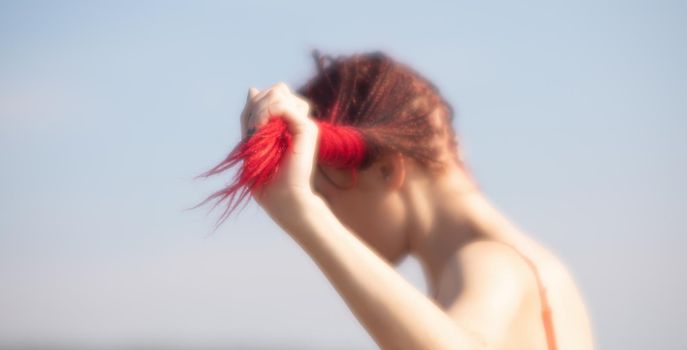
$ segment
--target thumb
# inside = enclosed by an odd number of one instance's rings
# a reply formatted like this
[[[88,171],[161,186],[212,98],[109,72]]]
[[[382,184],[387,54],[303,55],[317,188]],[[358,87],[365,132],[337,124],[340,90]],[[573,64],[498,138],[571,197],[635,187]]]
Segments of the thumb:
[[[259,90],[253,87],[250,87],[248,93],[248,99],[253,99],[259,92]]]

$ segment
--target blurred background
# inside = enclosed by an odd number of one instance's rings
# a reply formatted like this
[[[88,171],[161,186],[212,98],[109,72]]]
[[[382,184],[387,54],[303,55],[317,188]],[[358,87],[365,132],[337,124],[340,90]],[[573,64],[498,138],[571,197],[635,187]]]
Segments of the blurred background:
[[[208,206],[184,212],[229,181],[234,170],[204,181],[192,178],[220,162],[240,139],[239,117],[250,85],[262,90],[281,80],[296,88],[316,71],[309,51],[314,47],[333,55],[381,49],[430,78],[457,110],[455,125],[469,163],[488,197],[523,229],[556,252],[573,272],[588,303],[599,349],[686,349],[686,240],[687,179],[687,53],[685,1],[550,1],[342,2],[268,1],[232,2],[112,1],[1,1],[0,11],[0,348],[294,349],[376,349],[374,343],[309,256],[253,202],[225,222],[214,235],[208,235],[222,211]],[[408,258],[397,269],[423,292],[427,287],[417,262]]]

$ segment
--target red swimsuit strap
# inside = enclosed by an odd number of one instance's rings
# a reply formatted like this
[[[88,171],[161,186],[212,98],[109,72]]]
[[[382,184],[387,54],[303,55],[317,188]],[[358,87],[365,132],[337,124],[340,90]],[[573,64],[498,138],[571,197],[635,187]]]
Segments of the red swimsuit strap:
[[[551,308],[548,301],[546,288],[543,285],[538,269],[531,259],[530,259],[513,246],[504,242],[500,242],[512,248],[527,261],[535,273],[539,289],[540,299],[542,307],[542,319],[544,324],[547,340],[549,350],[557,350],[556,340],[551,312]]]

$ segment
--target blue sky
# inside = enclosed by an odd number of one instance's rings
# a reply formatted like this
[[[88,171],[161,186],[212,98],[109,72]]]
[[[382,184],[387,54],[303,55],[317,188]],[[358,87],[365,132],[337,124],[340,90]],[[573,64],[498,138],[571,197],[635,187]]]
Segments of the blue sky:
[[[219,162],[239,140],[239,116],[249,86],[265,89],[280,80],[297,87],[315,72],[309,49],[339,54],[381,49],[431,78],[457,111],[455,126],[471,166],[488,197],[516,223],[559,255],[574,273],[589,304],[600,349],[684,349],[687,345],[683,332],[687,290],[685,247],[687,155],[687,44],[684,20],[687,7],[679,1],[469,2],[244,2],[65,2],[7,1],[0,4],[0,319],[0,346],[30,341],[52,344],[112,345],[121,344],[203,345],[248,344],[268,348],[277,344],[304,347],[376,348],[310,258],[253,202],[229,220],[210,238],[205,238],[221,211],[183,211],[230,180],[230,173],[203,181],[191,178]],[[398,270],[419,288],[425,288],[417,263],[409,259]]]

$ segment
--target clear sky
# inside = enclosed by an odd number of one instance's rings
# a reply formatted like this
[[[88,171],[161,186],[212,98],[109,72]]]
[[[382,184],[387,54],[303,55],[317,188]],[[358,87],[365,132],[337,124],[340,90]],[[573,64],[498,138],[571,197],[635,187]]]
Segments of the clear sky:
[[[149,344],[159,346],[252,346],[256,348],[375,349],[372,341],[307,254],[253,202],[206,239],[221,211],[205,208],[183,212],[229,181],[232,173],[202,181],[191,178],[221,161],[240,138],[238,117],[250,85],[262,90],[281,80],[295,88],[315,72],[309,49],[313,47],[335,55],[381,49],[431,78],[457,110],[456,127],[470,165],[489,198],[523,229],[556,252],[574,273],[589,304],[600,349],[686,349],[687,281],[686,235],[687,191],[687,46],[685,21],[687,6],[681,1],[577,1],[387,2],[351,1],[140,2],[2,1],[0,11],[0,347],[29,342],[53,345],[116,346]],[[420,289],[426,288],[416,261],[408,259],[398,269]]]

